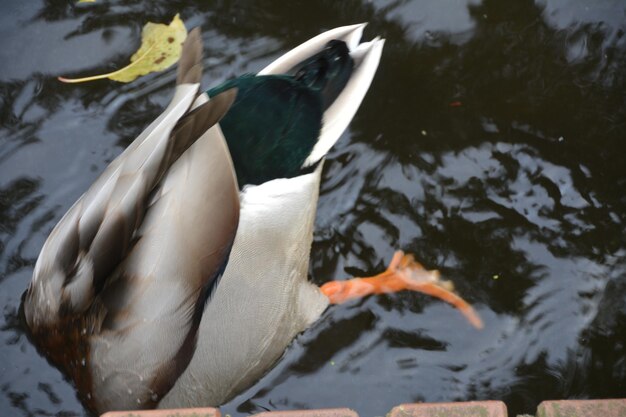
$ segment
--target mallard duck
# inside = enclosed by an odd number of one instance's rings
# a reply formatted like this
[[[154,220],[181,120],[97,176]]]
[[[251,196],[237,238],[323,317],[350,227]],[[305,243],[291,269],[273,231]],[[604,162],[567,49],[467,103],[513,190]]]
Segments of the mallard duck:
[[[85,405],[98,413],[116,409],[163,408],[222,404],[255,382],[275,363],[294,337],[313,323],[330,304],[369,294],[411,289],[433,294],[459,307],[477,325],[481,324],[470,306],[449,290],[434,271],[426,271],[409,256],[397,252],[387,271],[375,277],[329,282],[320,288],[306,280],[323,158],[348,125],[359,106],[376,72],[384,41],[379,39],[359,44],[364,24],[331,29],[288,52],[255,76],[241,76],[203,94],[200,90],[202,49],[199,29],[192,30],[183,46],[174,97],[164,112],[111,164],[58,222],[43,246],[24,298],[24,313],[32,338],[40,350],[73,380]]]

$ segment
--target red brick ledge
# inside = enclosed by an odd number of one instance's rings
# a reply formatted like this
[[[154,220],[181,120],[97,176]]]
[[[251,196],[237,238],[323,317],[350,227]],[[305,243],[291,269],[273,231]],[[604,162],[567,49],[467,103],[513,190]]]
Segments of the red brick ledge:
[[[355,411],[347,408],[337,408],[333,409],[326,409],[306,410],[284,411],[262,412],[254,415],[254,417],[359,417]]]
[[[500,401],[483,401],[479,402],[434,403],[404,404],[394,407],[388,415],[388,417],[507,417],[507,410],[505,404]]]
[[[500,401],[478,401],[477,402],[431,403],[402,404],[395,407],[388,413],[386,417],[507,417],[506,405]],[[626,397],[625,399],[544,401],[538,407],[536,417],[626,417]],[[195,408],[193,409],[157,410],[122,412],[110,412],[102,415],[102,417],[221,417],[219,410],[214,408]],[[264,412],[254,415],[254,417],[359,417],[355,411],[347,408],[330,409],[281,411]]]
[[[540,404],[537,410],[537,417],[626,417],[626,399],[607,399],[603,400],[573,400],[545,401]]]
[[[187,409],[157,410],[127,411],[108,412],[100,416],[102,417],[221,417],[220,411],[215,408],[189,408]]]

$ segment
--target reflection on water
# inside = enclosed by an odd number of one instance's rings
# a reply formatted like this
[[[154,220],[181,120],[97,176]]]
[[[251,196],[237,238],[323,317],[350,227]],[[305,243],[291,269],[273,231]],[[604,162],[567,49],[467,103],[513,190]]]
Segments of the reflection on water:
[[[415,293],[373,297],[330,309],[311,329],[300,336],[269,375],[225,406],[222,412],[234,415],[268,409],[350,406],[365,415],[381,415],[400,402],[503,399],[512,413],[532,412],[539,401],[550,398],[622,397],[626,389],[626,246],[623,238],[626,221],[626,176],[623,135],[626,125],[626,44],[623,2],[551,1],[443,0],[279,2],[218,1],[137,3],[126,1],[79,4],[46,0],[2,5],[0,32],[0,289],[0,410],[11,415],[84,415],[70,384],[38,354],[25,337],[18,307],[42,243],[54,224],[97,175],[166,104],[173,88],[174,69],[124,85],[104,81],[78,85],[61,85],[54,77],[105,72],[124,64],[137,45],[144,21],[168,21],[178,11],[189,26],[203,25],[207,85],[262,67],[279,53],[321,31],[338,25],[370,21],[366,35],[388,38],[379,73],[350,130],[331,153],[325,168],[310,273],[316,284],[351,274],[373,273],[383,268],[397,247],[412,252],[430,268],[439,268],[478,309],[486,323],[484,332],[475,332],[453,308]]]

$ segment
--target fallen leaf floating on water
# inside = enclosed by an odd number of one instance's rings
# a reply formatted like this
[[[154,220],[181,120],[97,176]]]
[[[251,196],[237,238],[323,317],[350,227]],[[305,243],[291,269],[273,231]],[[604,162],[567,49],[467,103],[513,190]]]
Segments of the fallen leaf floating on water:
[[[97,1],[95,0],[78,0],[77,4],[78,3],[93,3]]]
[[[144,75],[154,72],[165,70],[177,62],[180,57],[182,50],[182,44],[187,36],[187,31],[183,23],[178,14],[177,14],[169,25],[149,22],[143,27],[142,34],[142,42],[140,48],[135,52],[131,58],[131,63],[125,67],[110,73],[74,79],[70,79],[62,77],[57,77],[60,81],[68,83],[77,83],[107,78],[120,82],[128,83],[134,80],[138,77]]]

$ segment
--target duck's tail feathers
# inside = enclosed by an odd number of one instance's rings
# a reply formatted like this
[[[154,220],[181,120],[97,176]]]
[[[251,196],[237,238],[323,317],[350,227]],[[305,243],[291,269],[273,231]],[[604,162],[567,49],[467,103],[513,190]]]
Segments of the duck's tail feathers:
[[[324,112],[322,130],[318,141],[304,163],[303,168],[313,166],[324,157],[348,126],[359,107],[370,85],[377,70],[381,56],[384,43],[384,39],[376,38],[372,41],[359,44],[366,24],[362,23],[332,29],[309,40],[283,55],[259,72],[259,75],[265,75],[286,73],[303,61],[323,50],[330,41],[337,40],[345,42],[350,51],[350,55],[354,62],[354,68],[349,80],[341,92],[332,103]]]
[[[321,51],[327,43],[333,40],[340,40],[345,42],[350,50],[352,50],[357,47],[360,41],[363,31],[367,23],[351,25],[335,28],[320,34],[303,43],[295,48],[282,55],[259,72],[258,75],[284,74],[304,60],[313,55]]]
[[[354,63],[350,54],[350,50],[344,41],[332,40],[325,47],[322,51],[316,54],[299,64],[290,71],[296,80],[314,91],[318,91],[322,100],[322,109],[325,111],[336,99],[341,92],[345,87],[352,74]]]
[[[371,84],[379,64],[385,39],[375,38],[374,40],[360,44],[350,52],[355,65],[351,76],[343,90],[324,113],[322,127],[319,139],[303,165],[303,167],[312,166],[326,155],[349,125],[360,106]]]

